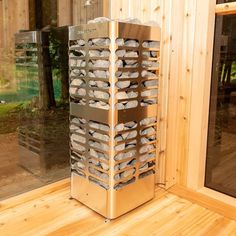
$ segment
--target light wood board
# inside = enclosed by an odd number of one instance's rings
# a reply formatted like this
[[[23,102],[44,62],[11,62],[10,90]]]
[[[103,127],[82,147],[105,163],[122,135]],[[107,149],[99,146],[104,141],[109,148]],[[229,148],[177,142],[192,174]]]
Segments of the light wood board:
[[[58,183],[54,191],[47,191],[42,195],[36,194],[34,199],[32,194],[28,200],[24,198],[21,204],[12,204],[10,208],[1,209],[0,220],[0,236],[12,235],[10,236],[19,235],[58,235],[62,236],[77,235],[81,236],[88,235],[104,236],[127,235],[134,235],[138,236],[149,235],[167,236],[172,235],[187,235],[196,236],[194,235],[221,236],[236,235],[236,222],[190,201],[164,191],[157,188],[155,199],[149,202],[129,213],[117,219],[106,223],[104,218],[78,202],[70,199],[69,186],[59,186]]]

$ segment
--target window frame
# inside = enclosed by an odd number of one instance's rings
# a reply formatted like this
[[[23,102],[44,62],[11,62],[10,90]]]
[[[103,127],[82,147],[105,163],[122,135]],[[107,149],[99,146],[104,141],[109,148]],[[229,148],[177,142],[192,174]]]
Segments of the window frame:
[[[187,187],[214,199],[222,201],[236,208],[236,198],[227,195],[211,189],[205,186],[206,153],[207,147],[208,125],[209,120],[210,94],[213,52],[213,46],[215,31],[215,15],[223,15],[236,14],[236,2],[217,4],[213,0],[208,0],[209,4],[208,13],[203,16],[209,27],[202,33],[206,36],[203,43],[206,47],[205,57],[201,58],[205,61],[205,66],[203,71],[193,70],[193,78],[196,77],[199,79],[200,88],[204,91],[197,97],[195,93],[192,93],[191,102],[191,116],[189,122],[190,124],[188,149],[187,178],[186,187]],[[195,48],[197,44],[202,45],[199,39],[195,39]],[[199,104],[202,98],[198,98],[203,94],[203,102]],[[200,89],[198,88],[192,88],[192,92],[196,89]],[[196,121],[196,117],[202,118]],[[197,15],[196,21],[200,20]],[[200,115],[196,113],[200,111]],[[199,57],[198,54],[194,57]],[[197,61],[197,58],[194,60]]]

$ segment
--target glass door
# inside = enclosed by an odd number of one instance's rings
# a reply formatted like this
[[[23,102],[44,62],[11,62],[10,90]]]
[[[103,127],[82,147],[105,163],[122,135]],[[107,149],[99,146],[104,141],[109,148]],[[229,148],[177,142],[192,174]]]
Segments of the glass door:
[[[205,181],[205,186],[231,196],[236,197],[236,14],[222,14],[216,16],[214,43],[214,50],[212,66],[211,91],[210,100],[210,108],[208,128],[208,136]],[[223,1],[221,0],[217,3],[221,3],[234,2],[232,1]]]

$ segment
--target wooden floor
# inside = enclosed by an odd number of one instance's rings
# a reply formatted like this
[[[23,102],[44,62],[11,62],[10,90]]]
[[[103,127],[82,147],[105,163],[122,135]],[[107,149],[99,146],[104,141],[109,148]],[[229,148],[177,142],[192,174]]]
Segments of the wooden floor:
[[[155,235],[162,235],[166,236],[175,235],[186,235],[193,236],[197,235],[208,236],[221,236],[236,235],[236,222],[194,203],[162,190],[158,190],[155,199],[127,214],[111,222],[105,222],[104,218],[92,211],[75,200],[70,200],[69,187],[69,183],[66,183],[53,189],[46,187],[43,192],[36,190],[32,194],[28,193],[12,200],[11,199],[0,203],[0,235],[3,236],[45,235],[57,235],[62,236],[77,235],[82,236],[86,235],[107,236],[123,235],[121,236],[136,235],[144,236]]]

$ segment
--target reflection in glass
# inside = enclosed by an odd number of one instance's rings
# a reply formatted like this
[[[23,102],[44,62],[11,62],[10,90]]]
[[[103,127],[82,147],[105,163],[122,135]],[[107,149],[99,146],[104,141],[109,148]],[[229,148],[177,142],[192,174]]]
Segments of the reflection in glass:
[[[43,18],[40,16],[35,17],[39,26],[44,30],[30,31],[18,29],[11,33],[12,41],[8,43],[3,51],[0,41],[0,156],[0,200],[31,190],[67,177],[69,177],[69,144],[68,121],[68,61],[67,38],[67,28],[44,27],[49,24],[56,24],[56,17],[52,23],[51,20],[45,21],[50,12],[44,12]],[[57,8],[42,4],[42,8],[46,8],[50,11]],[[55,5],[56,0],[42,1],[43,3],[50,2],[51,6]],[[34,21],[31,21],[30,27],[35,30],[37,28]],[[7,32],[3,32],[4,37],[7,37]],[[37,0],[32,2],[42,2]],[[40,19],[43,21],[39,24]]]
[[[226,16],[217,16],[216,21],[214,47],[211,93],[208,138],[205,185],[208,187],[227,194],[236,197],[236,29],[236,15],[230,15]]]

